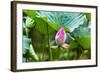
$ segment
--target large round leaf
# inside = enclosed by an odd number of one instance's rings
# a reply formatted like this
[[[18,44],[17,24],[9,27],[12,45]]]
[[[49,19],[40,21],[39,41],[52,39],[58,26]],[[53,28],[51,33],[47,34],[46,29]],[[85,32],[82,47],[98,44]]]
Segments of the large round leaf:
[[[85,49],[90,49],[91,47],[91,35],[90,28],[85,27],[81,27],[76,29],[75,30],[73,33],[75,37],[75,41],[76,39],[78,43]]]

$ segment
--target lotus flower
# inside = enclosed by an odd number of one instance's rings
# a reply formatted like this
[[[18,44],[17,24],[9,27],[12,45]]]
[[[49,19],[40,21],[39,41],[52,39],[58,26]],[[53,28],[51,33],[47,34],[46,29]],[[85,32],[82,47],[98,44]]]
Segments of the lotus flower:
[[[60,28],[55,37],[56,44],[59,46],[63,46],[63,45],[65,42],[67,35],[66,37],[66,33],[63,27],[61,28]]]

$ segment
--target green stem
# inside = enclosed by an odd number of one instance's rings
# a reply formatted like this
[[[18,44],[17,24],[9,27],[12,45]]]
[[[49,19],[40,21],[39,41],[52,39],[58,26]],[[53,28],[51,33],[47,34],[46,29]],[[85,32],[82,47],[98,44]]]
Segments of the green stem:
[[[49,55],[51,61],[52,59],[52,51],[50,47],[50,38],[48,25],[47,26],[47,31],[48,39],[48,43]]]
[[[57,59],[61,58],[60,57],[61,51],[62,48],[59,46],[58,45],[57,51],[58,55]]]
[[[50,49],[49,47],[49,51],[50,61],[52,61],[53,60],[52,53],[51,47]]]

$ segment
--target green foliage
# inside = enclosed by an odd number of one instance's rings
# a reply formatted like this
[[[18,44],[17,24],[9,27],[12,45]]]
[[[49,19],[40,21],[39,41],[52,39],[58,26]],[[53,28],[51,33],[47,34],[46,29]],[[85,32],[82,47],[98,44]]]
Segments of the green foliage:
[[[81,46],[85,49],[90,49],[91,47],[91,39],[90,28],[84,27],[80,27],[74,30],[76,31],[73,32],[75,36],[75,38]]]
[[[91,39],[90,28],[88,28],[90,25],[91,18],[91,14],[89,13],[70,12],[50,11],[52,12],[48,11],[28,10],[23,10],[23,35],[26,37],[23,37],[23,55],[26,60],[26,62],[46,61],[51,61],[66,60],[70,60],[85,59],[89,59],[91,56],[91,51],[90,53],[91,47]],[[65,43],[69,44],[70,47],[66,48],[60,47],[56,45],[55,41],[55,37],[56,33],[61,27],[64,27],[65,31],[67,35],[67,39]],[[52,48],[52,46],[55,46],[55,48]],[[50,43],[55,42],[52,44]],[[31,48],[30,46],[31,44]]]
[[[26,17],[26,22],[25,20],[26,27],[30,28],[33,27],[34,27],[35,23],[34,25],[34,20],[29,17]]]
[[[87,20],[90,21],[91,19],[91,14],[89,13],[85,13]]]
[[[35,29],[43,34],[46,34],[51,33],[57,30],[53,29],[53,28],[49,22],[48,21],[47,22],[45,18],[37,17],[36,19],[35,17],[35,22],[36,26],[35,24]],[[57,27],[58,29],[58,26],[54,26],[55,29]],[[47,32],[47,28],[48,30],[50,32]],[[49,26],[48,27],[48,25],[49,25]],[[42,28],[42,29],[41,30],[41,28]]]
[[[34,19],[37,15],[36,11],[32,10],[23,10],[23,14],[30,17]]]

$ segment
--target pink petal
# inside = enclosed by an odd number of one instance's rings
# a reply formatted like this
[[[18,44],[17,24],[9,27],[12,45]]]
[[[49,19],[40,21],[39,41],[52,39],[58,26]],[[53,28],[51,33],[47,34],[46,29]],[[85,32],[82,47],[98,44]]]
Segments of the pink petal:
[[[56,43],[59,45],[61,45],[65,42],[66,38],[66,33],[63,27],[61,28],[60,29],[57,33],[55,37]]]

